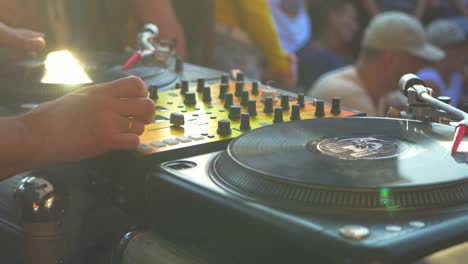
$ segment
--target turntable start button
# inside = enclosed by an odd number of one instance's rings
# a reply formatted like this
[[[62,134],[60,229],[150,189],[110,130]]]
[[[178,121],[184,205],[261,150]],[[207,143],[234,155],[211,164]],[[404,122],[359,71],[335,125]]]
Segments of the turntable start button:
[[[364,239],[370,235],[370,230],[366,227],[358,225],[346,225],[339,229],[339,234],[344,237],[348,239],[355,240],[360,240]]]

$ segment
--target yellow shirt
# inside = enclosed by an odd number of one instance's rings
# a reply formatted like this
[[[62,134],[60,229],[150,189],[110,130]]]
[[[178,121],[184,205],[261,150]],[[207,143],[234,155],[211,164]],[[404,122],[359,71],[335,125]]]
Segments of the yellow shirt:
[[[216,21],[228,25],[241,28],[249,37],[263,53],[270,69],[279,73],[286,73],[289,69],[289,64],[288,57],[281,47],[279,39],[271,13],[268,0],[217,0],[215,2]]]

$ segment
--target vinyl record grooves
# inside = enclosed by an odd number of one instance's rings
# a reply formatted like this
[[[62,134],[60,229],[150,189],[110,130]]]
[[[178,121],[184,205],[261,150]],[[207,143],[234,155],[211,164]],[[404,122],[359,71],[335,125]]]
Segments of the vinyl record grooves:
[[[224,188],[232,192],[275,206],[308,211],[340,211],[344,210],[377,211],[399,210],[404,211],[421,210],[431,208],[441,208],[458,205],[468,201],[468,167],[464,152],[452,157],[450,149],[454,128],[449,126],[397,119],[359,118],[336,118],[334,119],[319,119],[290,122],[258,129],[232,141],[227,150],[217,157],[211,168],[211,177]]]

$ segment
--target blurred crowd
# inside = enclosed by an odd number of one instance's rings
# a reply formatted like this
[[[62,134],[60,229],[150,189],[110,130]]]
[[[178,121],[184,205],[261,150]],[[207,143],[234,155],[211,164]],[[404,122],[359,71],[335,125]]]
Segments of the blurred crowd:
[[[468,0],[242,0],[200,0],[196,1],[174,0],[81,0],[0,0],[0,33],[1,55],[10,54],[11,48],[31,54],[43,49],[46,42],[48,47],[74,47],[81,50],[93,49],[118,50],[130,45],[142,23],[155,23],[160,27],[160,39],[176,39],[178,53],[189,62],[225,71],[236,69],[243,71],[248,78],[274,82],[275,86],[305,93],[313,97],[328,100],[334,97],[341,97],[344,105],[367,113],[372,116],[383,116],[390,105],[401,109],[405,104],[405,98],[395,92],[398,80],[405,73],[417,73],[434,91],[434,96],[450,96],[453,105],[466,109],[468,104],[467,67]]]

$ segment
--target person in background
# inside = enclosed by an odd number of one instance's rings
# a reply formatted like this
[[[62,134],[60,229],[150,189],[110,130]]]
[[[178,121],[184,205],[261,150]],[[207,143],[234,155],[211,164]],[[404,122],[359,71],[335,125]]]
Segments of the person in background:
[[[450,20],[446,19],[440,19],[434,21],[427,26],[426,33],[430,42],[444,51],[446,55],[444,59],[436,63],[431,67],[420,70],[417,74],[429,87],[433,88],[433,96],[450,96],[452,106],[458,106],[463,96],[463,84],[465,63],[468,57],[468,52],[466,38],[462,29],[456,24]]]
[[[417,19],[421,20],[424,16],[426,11],[430,4],[430,1],[434,0],[359,0],[361,3],[364,9],[371,18],[382,12],[391,11],[399,11],[414,15]]]
[[[379,14],[373,19],[365,30],[361,52],[355,64],[333,71],[322,76],[315,84],[308,95],[312,97],[330,101],[334,97],[341,97],[344,106],[364,112],[369,116],[385,116],[388,103],[385,98],[397,89],[399,79],[405,74],[415,72],[424,66],[425,61],[438,61],[444,58],[444,52],[428,42],[422,24],[413,17],[404,13],[395,11]]]
[[[308,89],[318,77],[327,72],[344,66],[351,61],[351,43],[355,34],[359,28],[357,17],[357,11],[354,4],[351,0],[329,0],[320,2],[315,5],[313,22],[316,38],[307,46],[298,52],[299,85],[305,88],[306,93]]]
[[[289,53],[296,53],[308,43],[312,37],[312,25],[308,14],[305,0],[269,0],[270,6],[282,48]]]
[[[177,51],[185,57],[186,49],[185,37],[172,8],[171,0],[83,0],[79,1],[73,0],[23,0],[19,1],[11,0],[0,0],[0,22],[12,29],[29,30],[46,37],[48,49],[52,50],[65,48],[78,50],[82,52],[89,51],[117,51],[121,52],[130,44],[129,39],[134,40],[140,27],[131,32],[131,22],[142,24],[147,23],[153,23],[158,26],[160,39],[177,39]]]
[[[278,85],[290,87],[295,85],[297,72],[296,67],[296,56],[282,49],[272,16],[268,0],[259,0],[254,2],[246,0],[215,0],[215,17],[216,23],[214,52],[211,67],[224,71],[229,71],[235,69],[239,69],[244,72],[247,77],[260,80],[271,80],[276,81]]]

